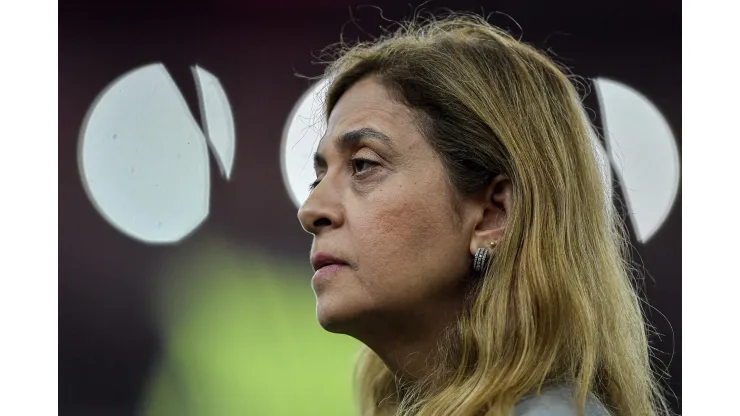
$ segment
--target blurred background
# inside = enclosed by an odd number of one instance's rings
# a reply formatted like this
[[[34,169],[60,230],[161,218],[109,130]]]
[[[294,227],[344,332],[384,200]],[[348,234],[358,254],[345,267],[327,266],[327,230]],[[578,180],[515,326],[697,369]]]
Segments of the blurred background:
[[[679,176],[681,140],[681,3],[656,0],[609,2],[565,1],[505,1],[359,2],[343,0],[297,1],[213,0],[207,3],[159,1],[94,2],[90,0],[61,0],[59,6],[59,411],[64,415],[352,415],[352,365],[360,344],[348,337],[325,333],[315,321],[315,299],[310,287],[309,237],[297,222],[296,192],[286,173],[285,140],[296,107],[323,69],[316,58],[324,47],[339,41],[367,40],[382,33],[379,27],[413,15],[419,7],[432,12],[448,10],[491,14],[488,21],[547,51],[574,73],[594,82],[585,101],[589,114],[612,158],[615,197],[631,234],[635,261],[644,279],[640,283],[650,304],[645,310],[658,335],[653,336],[656,368],[663,372],[674,410],[681,412],[681,197]],[[182,127],[176,138],[170,131],[174,123]],[[192,66],[204,69],[194,75]]]

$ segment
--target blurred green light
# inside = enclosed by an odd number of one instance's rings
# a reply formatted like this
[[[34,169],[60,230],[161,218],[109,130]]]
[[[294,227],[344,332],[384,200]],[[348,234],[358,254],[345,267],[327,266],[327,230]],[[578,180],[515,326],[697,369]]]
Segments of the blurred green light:
[[[151,416],[170,415],[339,415],[344,416],[353,414],[352,386],[352,366],[360,344],[349,337],[327,333],[318,325],[315,315],[315,299],[306,272],[276,264],[256,253],[234,253],[222,247],[213,249],[192,258],[167,280],[157,304],[164,332],[165,352],[145,395],[143,414]]]

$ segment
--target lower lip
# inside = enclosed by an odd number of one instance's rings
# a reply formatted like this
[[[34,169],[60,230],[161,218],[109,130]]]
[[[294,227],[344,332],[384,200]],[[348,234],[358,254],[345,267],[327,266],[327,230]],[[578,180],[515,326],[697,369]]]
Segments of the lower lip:
[[[320,278],[324,278],[330,275],[335,273],[340,270],[348,266],[344,264],[333,264],[331,265],[325,266],[316,271],[312,279],[313,280]]]

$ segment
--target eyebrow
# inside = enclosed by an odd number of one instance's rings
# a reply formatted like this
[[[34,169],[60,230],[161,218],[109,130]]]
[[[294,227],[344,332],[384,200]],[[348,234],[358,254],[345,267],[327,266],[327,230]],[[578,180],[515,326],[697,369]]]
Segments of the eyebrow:
[[[368,127],[366,127],[346,132],[336,140],[336,146],[340,149],[344,151],[355,146],[364,139],[371,139],[380,141],[387,145],[393,149],[392,138],[381,132]],[[326,159],[320,154],[317,151],[314,155],[314,168],[326,168],[327,164]]]

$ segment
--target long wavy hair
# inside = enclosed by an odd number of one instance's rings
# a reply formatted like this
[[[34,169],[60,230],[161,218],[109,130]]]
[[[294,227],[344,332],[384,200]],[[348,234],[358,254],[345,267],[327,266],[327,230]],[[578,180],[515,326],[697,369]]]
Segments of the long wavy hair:
[[[401,24],[398,30],[374,41],[352,45],[341,45],[324,74],[331,79],[324,109],[327,118],[342,95],[361,78],[375,76],[403,103],[415,111],[418,124],[428,141],[443,159],[450,181],[460,199],[484,190],[495,175],[506,174],[512,182],[514,204],[508,215],[507,228],[482,276],[473,285],[459,318],[438,344],[438,358],[421,380],[405,381],[393,375],[374,352],[366,348],[361,354],[355,371],[359,410],[361,416],[398,415],[432,416],[447,415],[508,415],[519,400],[550,385],[570,385],[575,391],[576,402],[582,414],[589,394],[596,396],[612,414],[643,416],[667,413],[667,408],[651,368],[646,325],[630,270],[624,225],[615,211],[602,177],[581,98],[571,76],[543,54],[474,15],[455,15],[440,19],[416,20]]]

